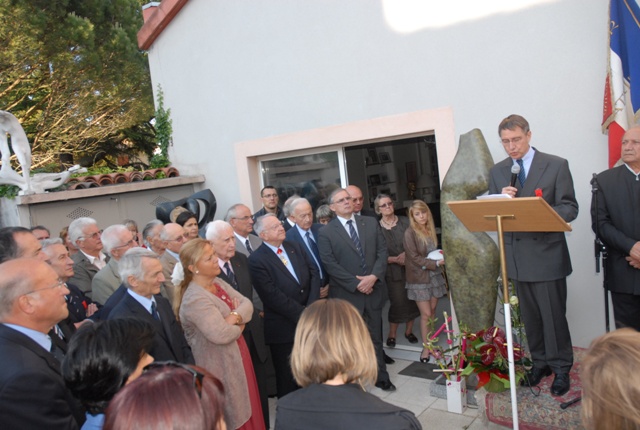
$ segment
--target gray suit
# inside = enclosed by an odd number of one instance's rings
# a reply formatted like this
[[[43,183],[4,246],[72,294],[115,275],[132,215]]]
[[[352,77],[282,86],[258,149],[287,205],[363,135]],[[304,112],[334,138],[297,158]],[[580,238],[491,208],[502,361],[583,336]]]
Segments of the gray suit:
[[[572,271],[571,263],[565,236],[563,232],[517,232],[504,234],[508,276],[516,282],[528,341],[535,367],[549,366],[556,373],[564,373],[569,371],[573,362],[573,355],[569,330],[566,318],[566,278]],[[537,189],[541,190],[543,199],[567,222],[574,220],[578,213],[578,204],[575,197],[572,177],[566,159],[536,151],[523,188],[517,183],[518,192],[516,197],[534,197]],[[510,157],[494,165],[490,172],[489,193],[499,193],[502,188],[509,185],[513,162]]]
[[[169,301],[173,305],[175,295],[177,294],[177,288],[172,282],[172,274],[176,264],[179,263],[177,259],[166,250],[159,259],[162,265],[163,269],[163,274],[165,278],[165,282],[163,284],[165,290]]]
[[[92,281],[92,300],[102,305],[104,305],[108,299],[115,291],[119,287],[122,282],[118,270],[118,262],[113,258],[111,258],[105,267],[96,273]]]
[[[100,269],[89,261],[85,254],[79,251],[71,257],[74,262],[74,275],[67,281],[76,286],[90,298],[92,298],[92,279],[97,274]],[[110,259],[107,255],[107,261]]]
[[[241,253],[248,257],[250,255],[245,245],[244,241],[242,241],[234,234],[236,241],[236,251]],[[248,238],[253,251],[254,251],[261,245],[263,241],[259,237],[252,234],[249,234]]]
[[[351,303],[359,310],[368,326],[376,352],[378,364],[378,382],[390,380],[383,357],[382,336],[382,309],[388,297],[385,279],[388,253],[386,243],[377,221],[371,217],[354,216],[358,234],[364,254],[367,268],[366,273],[362,273],[360,256],[351,238],[341,223],[339,218],[335,218],[318,232],[318,244],[320,255],[323,265],[330,277],[330,296],[343,299]],[[360,281],[355,276],[374,274],[378,278],[371,294],[365,295],[356,289]]]

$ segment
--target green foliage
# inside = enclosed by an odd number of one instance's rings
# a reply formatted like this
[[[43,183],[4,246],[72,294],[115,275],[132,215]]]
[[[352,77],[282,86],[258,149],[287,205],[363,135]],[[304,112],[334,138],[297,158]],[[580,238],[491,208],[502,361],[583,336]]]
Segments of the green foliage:
[[[21,189],[17,186],[13,185],[9,185],[3,184],[5,185],[0,185],[0,197],[5,197],[9,199],[14,199],[18,194],[20,190]]]
[[[142,152],[151,155],[155,146],[154,130],[148,122],[153,115],[153,102],[146,54],[137,48],[137,32],[142,24],[140,0],[0,0],[0,82],[0,109],[9,111],[19,118],[32,145],[33,167],[58,163],[61,157],[74,157],[85,166],[101,160],[113,165],[115,156],[124,153],[133,155]]]
[[[155,134],[158,147],[159,153],[154,154],[150,161],[150,168],[156,168],[167,167],[171,164],[168,155],[168,149],[172,142],[172,121],[170,117],[170,109],[165,109],[164,104],[164,95],[161,86],[158,84],[157,99],[157,106],[155,114]]]

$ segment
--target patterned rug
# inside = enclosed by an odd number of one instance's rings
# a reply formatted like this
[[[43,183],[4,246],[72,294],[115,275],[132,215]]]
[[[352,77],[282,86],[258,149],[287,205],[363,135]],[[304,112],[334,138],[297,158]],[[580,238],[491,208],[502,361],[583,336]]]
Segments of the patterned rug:
[[[581,396],[581,382],[579,377],[580,363],[587,350],[574,347],[574,364],[570,373],[571,387],[568,393],[560,397],[551,396],[550,389],[554,375],[544,378],[537,387],[518,387],[517,392],[518,415],[519,427],[524,430],[550,430],[583,429],[580,419],[581,403],[577,402],[564,410],[560,408],[561,404]],[[512,428],[512,416],[510,390],[502,393],[486,393],[485,399],[486,415],[489,421]],[[477,403],[482,404],[479,398]],[[538,392],[540,387],[539,395],[535,396]]]

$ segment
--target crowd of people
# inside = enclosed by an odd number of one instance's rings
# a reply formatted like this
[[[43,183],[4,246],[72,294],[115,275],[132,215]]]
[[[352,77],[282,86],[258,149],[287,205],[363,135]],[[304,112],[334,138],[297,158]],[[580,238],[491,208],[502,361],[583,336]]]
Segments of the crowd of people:
[[[229,207],[223,219],[199,227],[197,215],[185,210],[176,213],[174,222],[149,221],[141,230],[133,219],[103,229],[94,218],[77,218],[55,238],[45,226],[0,228],[0,396],[0,421],[8,428],[176,428],[176,423],[202,429],[264,429],[270,426],[268,396],[278,396],[276,428],[422,428],[412,412],[386,403],[365,391],[369,386],[395,392],[386,365],[394,360],[383,352],[383,308],[389,299],[387,347],[394,348],[400,324],[407,342],[427,344],[438,300],[447,294],[434,218],[426,202],[415,200],[406,212],[397,209],[390,195],[377,195],[373,210],[365,208],[362,190],[352,185],[334,190],[315,212],[307,199],[293,195],[280,208],[277,190],[270,185],[261,189],[262,208],[254,214],[242,202]],[[558,396],[568,392],[573,355],[566,317],[566,277],[572,270],[563,233],[509,233],[507,265],[518,291],[534,366],[526,378],[532,387],[554,372],[551,393]],[[490,191],[520,197],[539,193],[567,222],[575,218],[578,209],[566,160],[539,152],[529,145],[532,134],[525,119],[513,114],[500,123],[499,134],[509,157],[491,169]],[[586,425],[605,420],[621,424],[615,428],[637,428],[639,420],[631,411],[635,393],[612,370],[632,375],[639,334],[632,329],[620,330],[595,341],[583,366]],[[624,238],[626,223],[617,228],[619,205],[607,195],[593,210],[601,237],[626,266],[616,276],[628,276],[630,286],[613,297],[618,326],[634,326],[638,314],[630,311],[636,302],[627,300],[637,286],[638,243]],[[623,141],[623,160],[628,164],[617,175],[640,174],[640,128],[631,128]],[[518,183],[508,180],[512,164],[523,164]],[[602,403],[623,395],[619,408],[602,408]],[[601,358],[615,349],[623,359]],[[414,333],[414,320],[419,316],[420,340]],[[419,361],[429,362],[429,351],[423,348]],[[602,174],[604,188],[613,179]],[[538,264],[548,261],[543,272]]]

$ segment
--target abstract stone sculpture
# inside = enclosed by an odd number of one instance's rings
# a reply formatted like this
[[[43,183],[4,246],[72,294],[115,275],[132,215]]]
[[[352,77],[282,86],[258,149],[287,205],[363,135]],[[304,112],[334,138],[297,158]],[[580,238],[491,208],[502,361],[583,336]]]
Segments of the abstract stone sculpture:
[[[475,332],[493,325],[497,295],[497,278],[500,271],[498,246],[485,232],[473,233],[468,231],[449,208],[446,202],[474,199],[488,190],[489,172],[494,163],[481,130],[475,129],[461,136],[458,151],[443,181],[441,193],[442,240],[446,261],[446,270],[453,302],[459,322]]]

